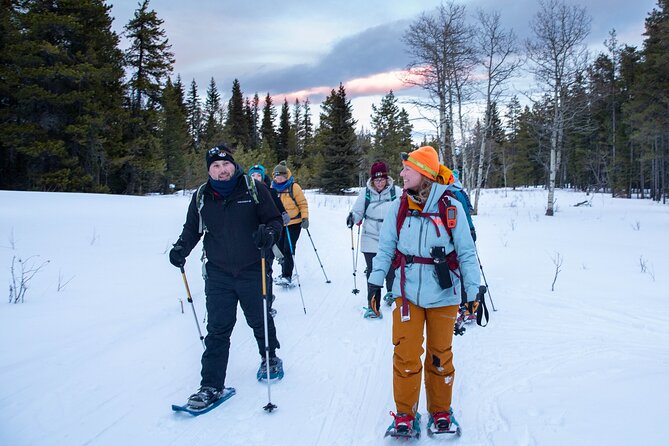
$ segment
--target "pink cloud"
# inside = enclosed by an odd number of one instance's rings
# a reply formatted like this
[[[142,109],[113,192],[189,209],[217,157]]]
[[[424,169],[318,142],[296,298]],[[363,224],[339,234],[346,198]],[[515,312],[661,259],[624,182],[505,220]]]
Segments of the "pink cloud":
[[[344,82],[344,86],[349,97],[363,96],[377,94],[385,94],[392,90],[395,92],[413,87],[420,82],[421,77],[418,70],[397,70],[375,74],[365,77],[353,79]],[[325,96],[329,95],[332,89],[336,89],[339,86],[322,86],[281,94],[273,95],[273,100],[283,102],[283,98],[287,99],[289,103],[298,99],[302,101],[308,97],[317,96]]]

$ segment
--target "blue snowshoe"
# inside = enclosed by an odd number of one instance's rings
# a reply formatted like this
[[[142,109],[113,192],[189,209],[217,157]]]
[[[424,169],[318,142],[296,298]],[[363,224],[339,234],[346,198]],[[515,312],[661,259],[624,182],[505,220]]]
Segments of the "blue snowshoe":
[[[188,402],[184,405],[172,405],[172,410],[176,412],[185,412],[190,414],[196,416],[206,413],[217,407],[222,403],[235,395],[236,391],[234,388],[225,388],[220,391],[212,387],[201,387],[197,392],[190,396]]]
[[[393,301],[394,303],[395,298],[391,292],[388,292],[384,295],[383,300],[387,306],[392,306]]]
[[[383,317],[382,313],[379,310],[378,314],[374,309],[365,307],[364,311],[365,309],[364,318],[369,319],[382,319]]]
[[[270,380],[281,380],[284,376],[284,372],[281,359],[277,357],[269,358],[269,376]],[[260,366],[257,372],[257,381],[267,381],[267,365],[266,360],[267,359],[263,358]]]

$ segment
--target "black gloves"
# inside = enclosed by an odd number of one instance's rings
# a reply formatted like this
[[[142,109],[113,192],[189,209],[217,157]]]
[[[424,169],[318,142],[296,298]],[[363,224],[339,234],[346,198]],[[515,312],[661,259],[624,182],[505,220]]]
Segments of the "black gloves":
[[[352,212],[350,212],[347,217],[346,222],[348,228],[352,228],[354,225],[354,220]]]
[[[169,253],[169,259],[171,264],[178,268],[182,268],[186,262],[186,256],[184,253],[184,247],[176,243]]]
[[[274,233],[271,227],[262,224],[258,226],[258,230],[254,232],[253,237],[254,242],[257,248],[262,250],[270,248],[274,243]]]

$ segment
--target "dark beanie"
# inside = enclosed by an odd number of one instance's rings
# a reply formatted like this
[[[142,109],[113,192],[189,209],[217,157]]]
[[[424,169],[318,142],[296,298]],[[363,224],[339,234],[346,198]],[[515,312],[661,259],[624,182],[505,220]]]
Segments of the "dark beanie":
[[[371,169],[371,176],[372,180],[378,178],[388,178],[388,168],[385,162],[380,161],[372,164]]]
[[[235,164],[235,161],[227,146],[224,144],[220,144],[210,149],[206,152],[206,156],[207,170],[213,162],[221,160],[230,162]]]
[[[281,175],[287,176],[288,174],[288,167],[287,169],[286,161],[281,161],[278,165],[274,167],[273,174],[274,176]]]

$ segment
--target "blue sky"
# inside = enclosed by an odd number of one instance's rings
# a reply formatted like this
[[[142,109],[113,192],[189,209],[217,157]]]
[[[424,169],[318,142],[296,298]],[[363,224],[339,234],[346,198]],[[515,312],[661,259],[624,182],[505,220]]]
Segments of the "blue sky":
[[[392,88],[401,101],[404,95],[415,95],[417,91],[403,90],[398,73],[410,62],[400,39],[405,29],[420,13],[432,10],[441,3],[434,0],[339,0],[335,1],[205,0],[186,2],[179,0],[151,0],[150,5],[162,20],[176,58],[175,75],[180,74],[184,83],[189,84],[194,78],[203,93],[212,76],[226,101],[234,78],[239,79],[244,95],[251,96],[257,91],[262,98],[267,92],[278,99],[310,96],[313,111],[317,114],[322,96],[343,82],[353,103],[355,115],[361,125],[368,126],[372,103],[378,104],[382,96]],[[619,42],[637,46],[641,45],[645,17],[656,4],[656,0],[591,0],[585,5],[592,18],[592,29],[587,43],[594,50],[600,50],[611,28],[616,28]],[[472,16],[477,8],[500,11],[505,27],[512,28],[520,38],[528,37],[528,23],[538,9],[538,0],[459,0]],[[131,0],[110,1],[115,30],[119,33],[138,7],[138,2]],[[417,116],[410,105],[405,105],[412,115]]]

